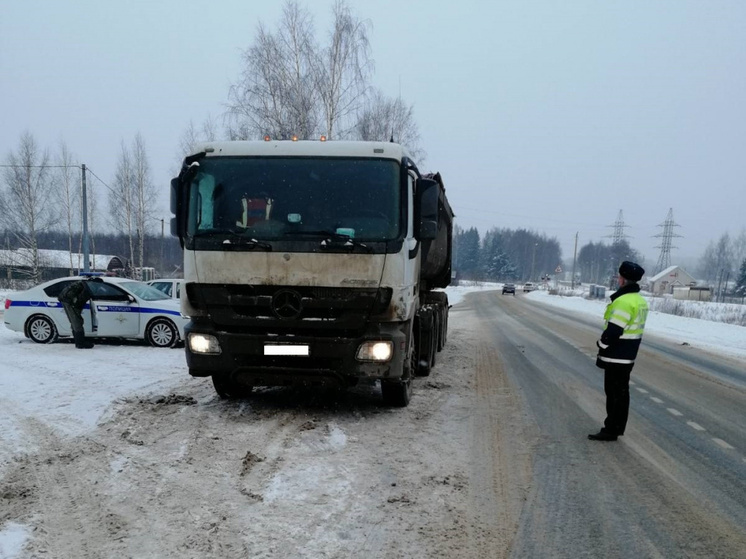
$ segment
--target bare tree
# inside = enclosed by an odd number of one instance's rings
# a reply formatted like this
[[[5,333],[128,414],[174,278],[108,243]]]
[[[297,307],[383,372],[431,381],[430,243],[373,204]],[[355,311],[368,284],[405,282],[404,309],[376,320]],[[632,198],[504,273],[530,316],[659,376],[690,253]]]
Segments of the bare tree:
[[[131,155],[123,140],[121,146],[121,151],[113,184],[113,189],[110,193],[110,212],[115,227],[127,236],[129,247],[128,259],[130,264],[134,263],[134,229],[136,228],[134,212],[136,201],[134,171]]]
[[[738,236],[732,239],[733,261],[735,263],[735,267],[738,267],[746,258],[746,228],[742,228]]]
[[[197,143],[205,141],[216,141],[218,137],[217,123],[209,114],[207,118],[198,128],[191,119],[188,125],[183,132],[179,140],[179,144],[175,167],[171,174],[175,175],[178,174],[182,163],[185,156],[194,153]]]
[[[359,114],[355,128],[354,135],[357,140],[378,141],[387,141],[392,140],[406,146],[413,158],[422,161],[426,155],[419,145],[420,137],[418,129],[413,116],[413,106],[407,105],[400,99],[387,98],[380,91],[376,91],[372,96],[366,107]]]
[[[334,24],[329,37],[329,45],[323,48],[318,59],[315,72],[316,86],[322,107],[327,138],[344,137],[348,132],[345,122],[358,109],[368,90],[368,80],[374,67],[370,58],[370,45],[368,37],[369,22],[359,20],[353,17],[347,4],[342,0],[337,0],[333,7]]]
[[[179,141],[179,165],[186,155],[194,153],[195,147],[199,142],[208,141],[214,141],[218,139],[217,125],[214,119],[208,115],[207,119],[198,127],[195,126],[193,121],[190,120],[189,124],[182,134]]]
[[[79,167],[74,161],[74,157],[63,139],[59,145],[54,179],[56,195],[61,213],[61,217],[67,232],[70,263],[70,271],[74,270],[77,266],[73,258],[73,246],[75,233],[79,231],[78,226],[81,214],[80,210],[81,194],[80,190],[81,180]]]
[[[32,134],[26,131],[21,137],[17,152],[10,152],[7,156],[3,175],[5,186],[2,203],[3,211],[0,215],[4,225],[16,233],[22,246],[29,249],[29,261],[23,263],[29,270],[29,279],[36,284],[41,280],[37,237],[39,233],[52,227],[56,222],[57,214],[55,204],[50,201],[51,187],[49,161],[49,153],[45,150],[41,150]]]
[[[735,269],[734,262],[734,254],[733,243],[728,232],[726,232],[716,241],[711,241],[706,248],[704,253],[699,262],[700,272],[705,279],[712,282],[725,273],[731,272]]]
[[[153,219],[156,194],[151,178],[150,167],[143,138],[139,132],[134,139],[132,147],[131,158],[134,184],[134,206],[133,211],[138,238],[137,261],[140,268],[144,267],[144,238],[148,231],[148,226]]]
[[[240,80],[230,87],[228,109],[229,133],[232,139],[242,139],[255,138],[266,133],[277,139],[289,139],[295,134],[301,139],[308,139],[316,132],[318,119],[313,62],[317,57],[315,53],[312,18],[295,0],[288,0],[283,7],[283,17],[278,31],[273,34],[260,22],[258,26],[256,43],[243,53],[243,69]]]

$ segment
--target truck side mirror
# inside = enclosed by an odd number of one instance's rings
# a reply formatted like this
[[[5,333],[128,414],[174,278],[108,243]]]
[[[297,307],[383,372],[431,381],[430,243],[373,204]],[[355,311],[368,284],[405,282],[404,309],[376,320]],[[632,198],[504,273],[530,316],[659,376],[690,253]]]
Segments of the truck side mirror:
[[[179,178],[173,178],[170,182],[170,210],[172,214],[176,215],[178,210],[179,192]]]
[[[181,240],[183,245],[183,237],[185,233],[186,221],[185,211],[186,205],[183,200],[184,194],[183,184],[179,178],[173,178],[170,184],[170,209],[174,217],[172,217],[170,223],[171,235],[177,237]]]
[[[426,178],[419,178],[416,183],[416,196],[415,213],[414,234],[415,238],[421,241],[436,239],[438,228],[438,205],[440,192],[438,182],[432,179]]]

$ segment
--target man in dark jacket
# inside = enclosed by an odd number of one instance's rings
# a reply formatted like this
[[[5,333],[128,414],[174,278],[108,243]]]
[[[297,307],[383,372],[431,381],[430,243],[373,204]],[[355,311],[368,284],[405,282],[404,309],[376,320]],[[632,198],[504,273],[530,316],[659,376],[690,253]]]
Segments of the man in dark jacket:
[[[641,279],[645,272],[643,268],[634,262],[625,261],[620,265],[618,280],[620,288],[611,297],[611,302],[607,307],[604,317],[606,322],[605,329],[597,343],[599,349],[596,365],[605,370],[604,377],[607,416],[600,432],[588,435],[588,439],[602,441],[614,441],[624,433],[628,417],[629,405],[629,379],[642,338],[648,311],[648,305],[644,298],[639,294],[640,288],[637,282]]]
[[[78,280],[65,287],[59,295],[58,299],[62,304],[70,323],[76,348],[83,349],[92,348],[94,344],[91,339],[86,339],[84,331],[84,321],[82,312],[87,302],[92,299],[92,293],[87,283],[88,280]],[[91,314],[93,322],[92,326],[95,330],[95,310],[91,302]]]

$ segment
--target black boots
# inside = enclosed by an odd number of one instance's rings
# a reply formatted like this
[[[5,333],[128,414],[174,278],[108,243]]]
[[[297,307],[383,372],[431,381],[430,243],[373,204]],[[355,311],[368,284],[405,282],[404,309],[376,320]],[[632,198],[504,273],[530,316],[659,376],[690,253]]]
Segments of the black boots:
[[[598,433],[594,434],[589,434],[588,437],[589,440],[602,441],[615,441],[618,439],[618,435],[606,431],[602,428]]]
[[[81,349],[86,349],[93,348],[94,344],[92,340],[86,339],[84,333],[78,331],[74,331],[73,336],[76,348]]]

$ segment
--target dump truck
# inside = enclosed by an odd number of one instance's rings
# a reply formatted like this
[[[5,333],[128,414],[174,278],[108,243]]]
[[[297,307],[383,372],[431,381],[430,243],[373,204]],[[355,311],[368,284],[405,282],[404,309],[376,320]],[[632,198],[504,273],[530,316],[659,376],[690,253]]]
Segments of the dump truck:
[[[449,304],[445,289],[451,279],[453,213],[440,174],[422,174],[404,147],[395,143],[355,141],[294,141],[266,139],[262,141],[206,142],[185,158],[179,175],[171,181],[171,231],[182,244],[185,283],[181,298],[182,312],[192,319],[185,329],[186,363],[192,377],[210,377],[218,394],[224,398],[244,398],[257,386],[328,385],[347,387],[363,382],[379,383],[384,403],[402,408],[410,402],[414,377],[428,375],[447,339]]]

